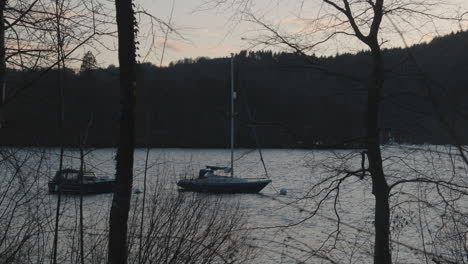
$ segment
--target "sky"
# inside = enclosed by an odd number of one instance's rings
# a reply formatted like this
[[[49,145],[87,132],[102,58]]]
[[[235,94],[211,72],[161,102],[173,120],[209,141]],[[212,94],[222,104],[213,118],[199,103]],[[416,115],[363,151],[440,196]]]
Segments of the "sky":
[[[176,31],[169,31],[167,41],[165,41],[166,30],[157,26],[151,27],[151,21],[144,15],[140,16],[139,51],[139,62],[151,62],[156,65],[167,65],[172,62],[186,58],[207,57],[222,57],[238,52],[243,49],[257,49],[266,48],[257,46],[249,39],[257,39],[265,35],[265,31],[257,24],[240,19],[238,9],[246,6],[234,5],[226,5],[216,8],[205,4],[206,0],[141,0],[137,2],[140,7],[155,17],[170,24]],[[298,0],[253,0],[248,7],[258,18],[278,28],[283,32],[292,33],[301,36],[310,36],[310,26],[312,19],[324,14],[328,11],[322,4],[321,0],[302,1]],[[430,41],[433,37],[446,34],[460,29],[460,24],[442,20],[434,20],[434,22],[420,21],[411,21],[411,16],[400,19],[397,16],[393,22],[403,27],[399,29],[406,41],[411,44]],[[356,52],[365,48],[361,43],[351,38],[344,38],[335,39],[310,51],[319,55],[331,55]],[[445,0],[445,5],[440,6],[434,11],[443,16],[450,16],[468,11],[468,0]],[[382,37],[385,41],[385,47],[403,46],[403,42],[400,34],[396,32],[390,22],[386,21],[383,25],[387,29]],[[110,64],[118,65],[116,52],[102,49],[98,51],[97,60],[101,67],[105,67]],[[116,46],[116,39],[108,39],[108,45]],[[164,43],[166,42],[163,59],[161,60]],[[464,30],[468,29],[467,23],[461,25]],[[305,39],[310,42],[316,41],[316,39]],[[269,49],[279,49],[270,45]]]

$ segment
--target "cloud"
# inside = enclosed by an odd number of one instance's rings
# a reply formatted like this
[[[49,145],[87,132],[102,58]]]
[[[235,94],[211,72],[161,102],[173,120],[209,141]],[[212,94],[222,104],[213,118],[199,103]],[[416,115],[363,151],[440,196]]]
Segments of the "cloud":
[[[166,49],[170,50],[178,54],[185,52],[185,50],[182,44],[178,43],[169,39],[166,42]],[[158,40],[158,45],[163,48],[165,40],[160,40],[159,42]]]

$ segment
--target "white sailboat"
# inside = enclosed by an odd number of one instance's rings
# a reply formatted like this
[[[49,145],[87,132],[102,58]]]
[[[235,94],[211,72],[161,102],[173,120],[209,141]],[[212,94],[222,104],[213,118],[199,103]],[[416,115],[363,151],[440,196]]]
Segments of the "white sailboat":
[[[234,87],[234,56],[231,56],[231,74],[230,119],[230,142],[231,154],[230,167],[206,166],[206,168],[200,170],[198,178],[178,180],[177,185],[185,190],[201,192],[218,193],[256,193],[260,191],[272,181],[266,178],[246,178],[234,177],[234,128],[235,124],[234,119],[235,111],[234,104],[236,97],[236,93]],[[219,175],[219,172],[229,173],[231,175],[225,176]]]

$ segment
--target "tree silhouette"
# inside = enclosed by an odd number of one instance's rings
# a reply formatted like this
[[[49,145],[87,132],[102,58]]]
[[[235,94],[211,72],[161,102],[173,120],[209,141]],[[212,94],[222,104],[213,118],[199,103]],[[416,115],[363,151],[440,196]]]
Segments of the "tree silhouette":
[[[88,75],[90,71],[97,69],[97,62],[95,57],[91,51],[88,51],[83,55],[82,62],[80,69],[80,73],[88,73]]]
[[[137,85],[136,82],[136,47],[135,36],[137,32],[132,0],[115,0],[118,31],[119,63],[120,67],[119,79],[121,103],[120,131],[118,145],[116,160],[116,181],[109,221],[109,237],[108,260],[109,264],[127,264],[127,232],[128,228],[127,223],[130,206],[131,193],[133,181],[134,144],[135,138],[134,128],[135,124],[135,109]]]

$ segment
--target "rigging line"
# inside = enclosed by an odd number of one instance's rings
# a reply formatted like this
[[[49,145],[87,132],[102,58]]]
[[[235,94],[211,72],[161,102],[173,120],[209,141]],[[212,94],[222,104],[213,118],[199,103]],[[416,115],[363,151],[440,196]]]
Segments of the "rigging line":
[[[255,126],[251,126],[251,131],[253,135],[256,146],[259,153],[260,159],[261,161],[266,174],[267,178],[269,178],[268,170],[264,161],[263,155],[261,149],[261,147],[258,140],[258,136],[256,131],[256,127]],[[243,93],[244,97],[244,98],[243,102],[246,109],[248,119],[249,123],[253,123],[253,117],[250,109],[247,102],[247,95],[241,84],[239,90]]]
[[[246,156],[255,151],[256,150],[248,150],[246,151],[236,158],[234,161],[236,161],[236,162],[242,159]]]
[[[259,142],[257,133],[256,128],[255,126],[252,126],[251,129],[257,149],[259,153],[260,159],[265,172],[267,178],[270,178],[268,172],[263,156],[263,154]],[[253,117],[250,109],[247,102],[247,95],[242,85],[240,85],[240,89],[239,90],[243,93],[244,97],[244,98],[243,102],[246,109],[248,119],[249,123],[253,123]]]

